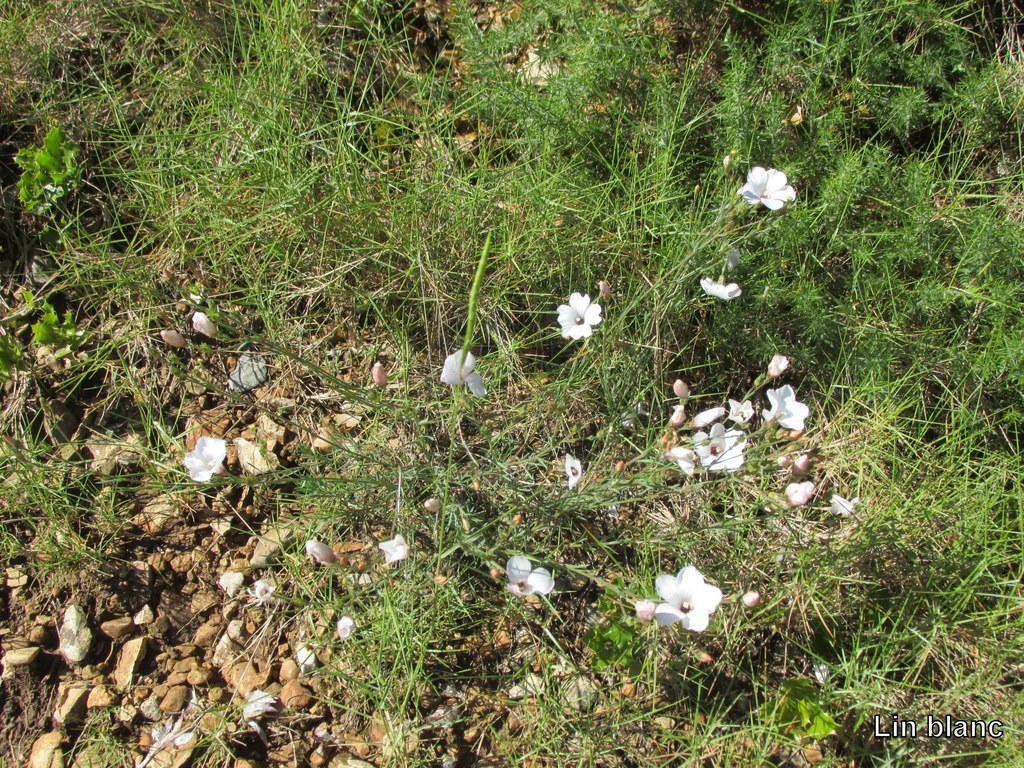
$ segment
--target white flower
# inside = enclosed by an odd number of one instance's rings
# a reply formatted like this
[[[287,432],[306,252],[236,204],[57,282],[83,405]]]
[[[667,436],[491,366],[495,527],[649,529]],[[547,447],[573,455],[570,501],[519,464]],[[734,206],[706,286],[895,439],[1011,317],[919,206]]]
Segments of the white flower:
[[[401,561],[407,558],[409,554],[409,547],[405,539],[401,534],[397,534],[393,539],[379,543],[379,548],[384,552],[386,563],[390,564]]]
[[[789,366],[789,359],[783,355],[774,355],[769,363],[767,371],[769,378],[778,378]]]
[[[742,291],[738,284],[732,283],[725,285],[709,278],[701,278],[700,283],[703,290],[710,296],[724,300],[731,300],[741,295]]]
[[[507,590],[518,596],[524,597],[537,593],[548,595],[554,587],[554,581],[549,571],[543,568],[533,569],[530,561],[526,557],[516,556],[510,559],[507,564]]]
[[[812,664],[812,669],[815,679],[819,685],[824,685],[826,682],[830,674],[830,669],[827,664],[816,662]]]
[[[696,452],[702,465],[710,471],[724,471],[735,472],[743,465],[744,461],[743,451],[747,442],[740,439],[745,435],[741,431],[734,429],[727,430],[722,424],[715,424],[711,429],[709,434],[702,431],[695,434],[693,438]]]
[[[151,733],[152,743],[144,759],[139,764],[138,768],[145,768],[160,751],[170,746],[178,748],[182,747],[189,743],[194,737],[194,731],[190,729],[185,729],[183,716],[181,717],[176,720],[172,718],[168,720],[163,724],[155,727]]]
[[[249,692],[245,697],[245,704],[242,711],[242,717],[246,720],[255,720],[267,714],[273,714],[277,704],[277,699],[274,695],[258,689]]]
[[[460,359],[463,351],[459,350],[449,355],[445,360],[440,378],[442,382],[453,387],[465,383],[473,394],[479,396],[487,395],[481,376],[475,372],[476,360],[472,353],[467,351],[460,370]]]
[[[803,430],[805,420],[809,414],[809,409],[807,405],[797,401],[794,389],[790,384],[777,389],[768,390],[766,394],[771,405],[771,409],[765,409],[762,414],[764,421],[777,420],[781,427],[791,430]]]
[[[215,338],[218,332],[217,327],[204,312],[196,311],[192,317],[192,325],[194,330],[210,338]]]
[[[707,628],[710,615],[714,613],[721,602],[723,595],[720,589],[712,585],[706,584],[703,575],[693,566],[687,566],[675,576],[662,575],[657,578],[655,583],[658,593],[664,602],[656,607],[655,617],[661,627],[681,621],[684,628],[693,631],[702,631]]]
[[[354,631],[355,623],[353,618],[347,615],[345,615],[339,619],[336,625],[337,632],[340,640],[344,640],[350,637]]]
[[[833,494],[831,501],[831,509],[834,515],[844,517],[848,517],[856,511],[856,507],[860,501],[859,497],[848,500],[837,494]]]
[[[749,422],[754,416],[754,410],[750,401],[746,400],[741,403],[733,399],[729,399],[730,412],[728,418],[732,421],[738,424],[744,424]]]
[[[316,668],[319,664],[319,660],[314,650],[309,645],[301,644],[295,648],[295,658],[299,666],[301,673],[305,674]]]
[[[653,600],[645,599],[635,601],[635,614],[637,619],[642,622],[646,623],[654,620],[657,607],[657,605]]]
[[[601,322],[601,306],[591,302],[588,294],[572,293],[567,304],[558,306],[558,321],[561,326],[563,337],[575,340],[591,336],[593,327]]]
[[[756,166],[748,172],[747,182],[737,191],[747,203],[754,205],[761,204],[772,210],[781,209],[785,203],[795,199],[795,190],[788,183],[787,177],[783,172],[773,169],[766,169],[760,166]]]
[[[214,474],[219,474],[223,469],[223,463],[226,457],[226,440],[204,436],[199,438],[193,450],[184,455],[183,463],[193,481],[202,482],[209,481]]]
[[[811,499],[815,492],[815,487],[812,481],[805,481],[798,483],[791,483],[786,487],[784,492],[791,507],[798,507],[807,504]]]
[[[694,476],[697,460],[697,456],[693,450],[679,446],[675,446],[664,453],[664,459],[677,462],[681,471],[690,476]]]
[[[726,411],[724,407],[720,406],[704,410],[693,417],[693,428],[702,429],[710,425],[725,415]]]
[[[321,565],[327,565],[335,561],[337,557],[333,550],[327,544],[315,539],[306,541],[305,548],[306,553],[315,561]]]
[[[274,584],[265,580],[258,580],[246,591],[252,604],[263,607],[273,600],[273,595],[276,589]]]
[[[568,487],[571,489],[575,488],[580,481],[582,474],[582,465],[580,461],[571,454],[567,453],[565,457],[565,470],[568,482]]]

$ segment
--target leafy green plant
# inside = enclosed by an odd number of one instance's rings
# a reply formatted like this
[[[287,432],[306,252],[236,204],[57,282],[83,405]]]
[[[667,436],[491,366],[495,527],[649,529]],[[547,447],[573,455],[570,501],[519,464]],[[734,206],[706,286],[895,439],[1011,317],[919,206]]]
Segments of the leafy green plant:
[[[783,682],[778,698],[770,702],[766,708],[767,718],[775,727],[788,734],[815,740],[820,740],[834,733],[836,729],[836,723],[833,717],[824,710],[818,696],[818,692],[811,681],[805,678],[794,678]]]
[[[32,292],[24,291],[23,296],[25,301],[29,308],[40,313],[39,320],[32,325],[33,336],[35,343],[51,346],[55,349],[55,355],[58,359],[67,355],[79,348],[84,339],[85,332],[77,327],[73,320],[71,310],[66,311],[62,319],[48,300],[38,301]]]
[[[608,618],[603,622],[591,627],[585,635],[585,642],[594,654],[594,667],[596,671],[603,672],[614,667],[626,669],[633,675],[639,674],[643,657],[642,640],[635,620],[622,613],[615,600],[607,594],[598,599],[598,610]]]
[[[47,135],[41,148],[24,148],[14,158],[23,172],[18,184],[19,198],[29,212],[41,215],[47,213],[55,202],[61,199],[77,186],[81,177],[81,168],[75,163],[76,148],[67,142],[60,128],[54,128]]]
[[[10,377],[20,364],[21,360],[21,350],[18,344],[9,337],[3,335],[0,339],[0,381],[3,381]]]

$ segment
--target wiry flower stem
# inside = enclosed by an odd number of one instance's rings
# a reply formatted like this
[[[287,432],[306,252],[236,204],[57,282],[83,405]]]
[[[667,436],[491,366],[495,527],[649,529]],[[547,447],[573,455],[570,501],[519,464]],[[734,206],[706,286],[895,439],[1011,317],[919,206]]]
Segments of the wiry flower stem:
[[[491,239],[491,233],[488,231],[476,270],[469,297],[467,322],[466,331],[459,361],[459,370],[461,371],[471,345],[476,323],[476,308],[479,293],[481,289],[490,249]]]

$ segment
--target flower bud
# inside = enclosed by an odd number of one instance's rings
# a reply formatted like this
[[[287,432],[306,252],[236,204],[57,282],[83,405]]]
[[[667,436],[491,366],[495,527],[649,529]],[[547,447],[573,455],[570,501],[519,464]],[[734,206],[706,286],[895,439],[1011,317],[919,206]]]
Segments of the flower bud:
[[[783,355],[775,355],[770,361],[768,367],[768,374],[769,378],[778,378],[789,366],[789,359]]]
[[[316,539],[312,539],[306,542],[305,551],[313,560],[322,565],[327,565],[333,562],[338,558],[330,547]]]
[[[674,393],[679,399],[684,400],[688,398],[690,391],[689,387],[685,381],[678,379],[673,383],[672,388]]]
[[[434,514],[438,513],[441,509],[441,505],[438,499],[433,497],[426,500],[423,504],[424,509]]]
[[[612,292],[609,284],[607,281],[601,280],[599,283],[599,293],[600,297],[606,299],[611,298]]]
[[[194,330],[210,338],[216,337],[218,332],[217,326],[213,322],[205,313],[197,311],[192,315],[192,325]]]
[[[383,388],[388,385],[388,376],[382,364],[378,361],[374,363],[372,370],[371,377],[374,385],[378,387]]]
[[[187,347],[187,341],[184,336],[177,331],[172,329],[169,329],[160,331],[160,336],[164,342],[173,347],[181,349]]]
[[[733,159],[730,153],[724,156],[722,163],[723,163],[723,171],[728,172],[732,164]]]
[[[651,621],[655,618],[656,604],[653,600],[643,599],[635,602],[635,614],[637,619],[642,622],[646,623]]]
[[[682,405],[675,405],[673,408],[673,412],[669,420],[669,424],[672,428],[677,429],[681,428],[685,424],[686,420],[685,407]]]
[[[340,640],[344,640],[351,636],[354,630],[355,623],[352,617],[345,615],[339,619],[336,625],[338,635]]]
[[[754,608],[760,603],[760,594],[756,591],[751,590],[743,594],[741,601],[744,606],[748,608]]]
[[[809,470],[810,464],[810,457],[806,454],[801,454],[794,459],[792,465],[792,472],[796,475],[803,475]]]
[[[777,458],[777,463],[779,467],[784,469],[790,467],[792,464],[792,457],[784,455]]]

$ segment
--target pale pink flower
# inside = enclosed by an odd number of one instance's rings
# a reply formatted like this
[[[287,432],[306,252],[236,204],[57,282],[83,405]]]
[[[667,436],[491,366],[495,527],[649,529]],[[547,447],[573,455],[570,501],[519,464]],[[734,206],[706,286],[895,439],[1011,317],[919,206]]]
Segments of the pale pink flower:
[[[319,540],[311,539],[306,542],[305,547],[306,553],[315,561],[321,565],[327,565],[337,560],[337,556],[329,546]]]
[[[755,205],[760,204],[771,210],[781,209],[786,203],[795,199],[795,190],[789,184],[785,173],[774,169],[766,169],[760,166],[756,166],[748,172],[747,182],[737,191],[749,205]]]
[[[384,552],[386,564],[390,564],[404,560],[409,556],[410,549],[404,537],[399,533],[393,539],[379,543],[379,548]]]
[[[722,600],[723,594],[719,588],[706,583],[702,574],[694,566],[687,566],[675,576],[662,575],[657,578],[655,583],[658,593],[664,602],[656,607],[655,617],[661,627],[681,621],[684,628],[691,631],[704,631],[708,625],[710,615],[715,612]]]
[[[805,505],[813,498],[815,491],[814,483],[810,481],[805,481],[798,483],[790,483],[785,490],[785,494],[791,507],[797,507]]]
[[[518,596],[525,597],[537,593],[545,595],[549,594],[554,588],[554,580],[549,571],[543,568],[533,568],[529,559],[521,556],[515,556],[508,561],[506,570],[507,574],[507,590]]]
[[[558,321],[561,327],[563,337],[575,340],[592,336],[592,327],[600,323],[602,310],[600,305],[591,302],[588,294],[572,293],[567,304],[558,307]]]
[[[768,365],[767,373],[769,378],[778,378],[789,366],[789,359],[783,355],[774,355]]]
[[[730,283],[726,285],[707,278],[701,278],[700,284],[705,293],[713,297],[723,300],[731,300],[741,295],[742,291],[738,284],[734,283]]]
[[[223,463],[226,457],[226,440],[202,436],[198,440],[193,450],[187,453],[182,460],[193,482],[205,482],[210,480],[214,474],[219,474],[224,470]]]
[[[635,602],[635,614],[637,619],[644,623],[654,620],[657,607],[655,601],[648,599],[643,599]]]

